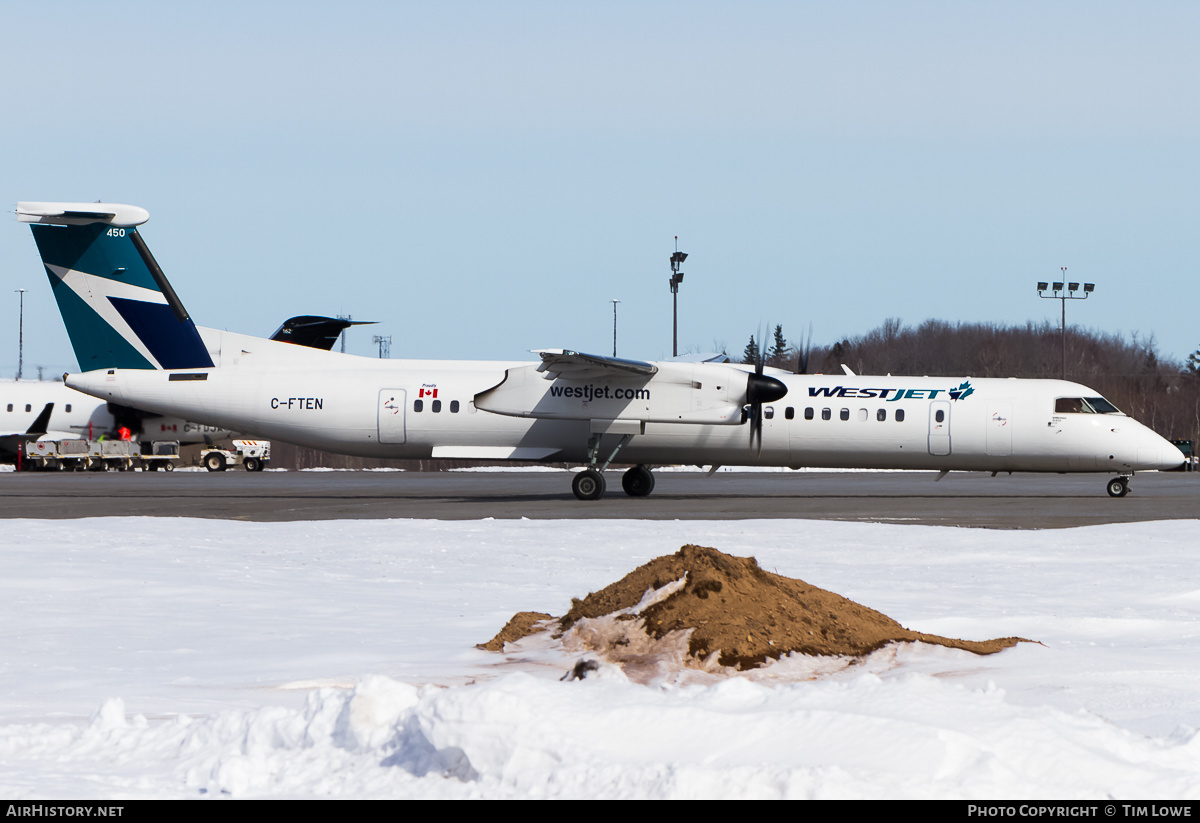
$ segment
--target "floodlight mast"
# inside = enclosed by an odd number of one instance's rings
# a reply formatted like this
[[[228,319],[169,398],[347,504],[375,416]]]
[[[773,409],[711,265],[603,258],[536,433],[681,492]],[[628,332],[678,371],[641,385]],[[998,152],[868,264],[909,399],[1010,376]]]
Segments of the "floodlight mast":
[[[612,299],[613,307],[613,357],[617,357],[617,304],[622,301],[616,299]]]
[[[673,296],[673,357],[678,357],[677,333],[678,323],[677,300],[678,289],[685,274],[679,270],[680,265],[685,261],[688,255],[678,251],[678,236],[675,235],[676,249],[669,259],[672,271],[672,275],[669,281],[671,292]]]
[[[16,380],[22,380],[23,364],[23,296],[26,290],[24,289],[17,289],[15,290],[19,295],[19,351],[18,368],[16,374]]]
[[[1066,329],[1065,312],[1065,304],[1068,299],[1085,299],[1094,292],[1095,284],[1091,283],[1084,283],[1082,296],[1075,294],[1079,289],[1080,283],[1066,281],[1067,267],[1060,267],[1064,279],[1051,284],[1042,280],[1037,283],[1038,297],[1045,299],[1060,299],[1062,308],[1061,313],[1061,361],[1062,379],[1066,380],[1066,344],[1065,333]],[[1050,289],[1054,292],[1051,296],[1042,293]]]

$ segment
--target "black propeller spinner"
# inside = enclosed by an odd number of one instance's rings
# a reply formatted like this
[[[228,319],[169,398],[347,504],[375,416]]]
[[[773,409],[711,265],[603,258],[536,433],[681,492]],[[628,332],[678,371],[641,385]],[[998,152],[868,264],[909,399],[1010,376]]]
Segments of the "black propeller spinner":
[[[782,381],[774,377],[764,375],[765,357],[760,347],[754,373],[749,375],[747,381],[747,402],[750,407],[749,413],[750,431],[750,447],[757,457],[761,456],[762,440],[762,424],[763,416],[762,405],[780,400],[787,394],[787,387]]]

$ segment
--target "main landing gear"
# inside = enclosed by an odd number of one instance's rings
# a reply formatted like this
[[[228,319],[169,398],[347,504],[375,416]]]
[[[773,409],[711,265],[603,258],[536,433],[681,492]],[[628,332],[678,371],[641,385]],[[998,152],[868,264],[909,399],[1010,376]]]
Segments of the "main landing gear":
[[[579,500],[598,500],[604,496],[606,489],[606,482],[603,474],[599,469],[590,468],[575,474],[572,483],[572,491]],[[622,477],[622,488],[629,497],[645,497],[651,494],[655,485],[655,479],[651,470],[642,464],[627,470]]]
[[[1129,489],[1128,487],[1129,481],[1129,476],[1118,476],[1110,479],[1107,483],[1106,489],[1109,496],[1116,498],[1127,496]]]
[[[603,473],[621,449],[628,443],[633,435],[627,434],[623,436],[603,464],[598,464],[600,435],[595,433],[589,441],[589,468],[575,474],[572,483],[572,491],[578,499],[584,501],[602,499],[606,490],[606,484]],[[654,490],[655,479],[649,467],[639,464],[626,471],[622,478],[622,488],[630,497],[646,497]]]

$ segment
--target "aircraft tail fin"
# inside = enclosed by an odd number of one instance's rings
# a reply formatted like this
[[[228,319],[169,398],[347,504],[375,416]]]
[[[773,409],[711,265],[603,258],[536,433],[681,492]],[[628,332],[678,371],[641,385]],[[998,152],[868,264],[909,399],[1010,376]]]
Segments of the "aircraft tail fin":
[[[29,222],[82,372],[110,368],[155,369],[210,368],[214,364],[195,326],[136,228],[150,218],[147,210],[122,204],[21,202],[16,210],[20,222]]]
[[[26,434],[32,436],[38,436],[46,434],[49,428],[49,424],[55,403],[51,402],[46,404],[35,420],[27,430]]]

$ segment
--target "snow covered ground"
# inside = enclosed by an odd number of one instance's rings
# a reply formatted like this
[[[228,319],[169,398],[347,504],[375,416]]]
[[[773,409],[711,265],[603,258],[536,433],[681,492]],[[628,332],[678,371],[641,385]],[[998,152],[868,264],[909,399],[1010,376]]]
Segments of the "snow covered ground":
[[[1200,782],[1200,579],[1195,561],[1196,520],[1022,532],[808,521],[668,522],[626,521],[348,521],[269,523],[154,518],[107,518],[71,521],[4,521],[0,608],[0,797],[18,798],[385,797],[714,797],[1199,798]],[[663,676],[646,686],[609,667],[582,681],[559,681],[577,657],[543,640],[506,655],[477,651],[519,609],[562,614],[579,597],[690,541],[758,559],[762,567],[840,593],[920,631],[973,639],[1018,635],[1038,640],[989,657],[925,646],[890,648],[860,662],[794,659],[746,677]]]

